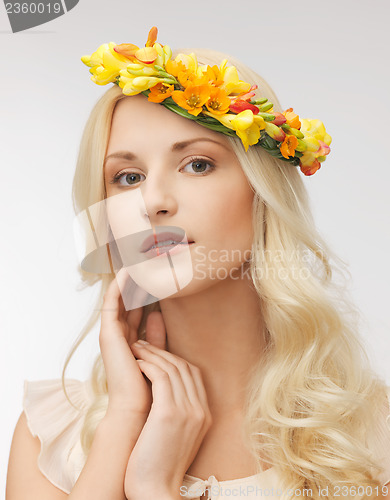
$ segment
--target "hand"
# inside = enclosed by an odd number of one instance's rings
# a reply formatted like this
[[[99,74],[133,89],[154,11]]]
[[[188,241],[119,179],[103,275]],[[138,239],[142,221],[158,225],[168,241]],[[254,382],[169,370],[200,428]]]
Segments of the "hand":
[[[101,326],[99,338],[100,349],[106,373],[109,399],[107,413],[114,412],[139,415],[144,423],[150,410],[152,401],[151,384],[144,376],[129,346],[138,339],[137,332],[142,316],[142,307],[128,311],[125,310],[121,294],[129,277],[128,271],[123,267],[117,274],[110,284],[104,296],[101,317]],[[166,344],[166,332],[161,312],[155,311],[149,314],[146,323],[146,339],[163,350]]]
[[[153,495],[177,498],[185,473],[195,458],[201,444],[212,422],[200,369],[177,356],[152,345],[147,345],[140,347],[136,344],[132,344],[131,349],[139,359],[137,361],[141,369],[151,382],[153,401],[149,415],[129,458],[125,479],[125,494],[127,499],[136,500]]]

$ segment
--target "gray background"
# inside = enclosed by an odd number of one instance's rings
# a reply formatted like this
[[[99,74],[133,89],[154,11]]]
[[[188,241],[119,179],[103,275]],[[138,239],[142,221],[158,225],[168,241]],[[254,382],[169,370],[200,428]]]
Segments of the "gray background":
[[[107,88],[91,83],[87,67],[80,62],[81,55],[90,54],[103,42],[144,44],[150,27],[157,25],[159,29],[158,41],[173,47],[210,47],[238,57],[262,74],[275,90],[284,108],[292,106],[301,117],[322,119],[333,139],[331,154],[318,173],[304,179],[310,193],[318,228],[334,250],[349,264],[352,277],[350,293],[362,311],[364,336],[369,354],[378,373],[390,383],[389,344],[389,248],[389,127],[389,57],[388,24],[390,5],[388,1],[335,0],[322,2],[316,0],[227,2],[218,0],[133,2],[82,0],[70,12],[50,22],[27,31],[13,34],[2,3],[0,9],[1,92],[0,96],[1,180],[1,289],[0,312],[1,425],[0,481],[3,488],[13,430],[22,409],[23,380],[59,378],[65,356],[92,309],[97,290],[76,291],[78,280],[72,230],[71,185],[82,128],[93,105]],[[67,377],[87,379],[98,346],[98,329],[75,354],[67,373]]]

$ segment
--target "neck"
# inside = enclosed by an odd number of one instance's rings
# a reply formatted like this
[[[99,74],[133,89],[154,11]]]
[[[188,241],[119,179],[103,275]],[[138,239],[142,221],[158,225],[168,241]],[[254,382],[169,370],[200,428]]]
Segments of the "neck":
[[[212,286],[200,292],[186,296],[161,300],[160,306],[167,332],[167,350],[200,368],[207,395],[209,407],[213,417],[239,410],[243,406],[249,370],[253,366],[258,363],[263,351],[263,320],[258,295],[250,279],[227,279],[219,280]]]

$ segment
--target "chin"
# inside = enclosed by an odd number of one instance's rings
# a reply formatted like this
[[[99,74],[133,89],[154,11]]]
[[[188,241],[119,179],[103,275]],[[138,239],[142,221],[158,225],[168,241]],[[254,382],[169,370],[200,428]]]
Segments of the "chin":
[[[185,249],[176,254],[164,253],[158,256],[144,261],[131,266],[127,267],[127,271],[134,282],[141,288],[151,295],[160,300],[176,295],[188,286],[193,281],[193,268],[191,256],[189,249]]]

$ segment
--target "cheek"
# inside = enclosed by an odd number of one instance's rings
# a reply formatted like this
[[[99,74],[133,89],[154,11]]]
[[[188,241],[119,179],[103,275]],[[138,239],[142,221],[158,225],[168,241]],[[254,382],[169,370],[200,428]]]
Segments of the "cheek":
[[[248,233],[252,227],[252,206],[254,194],[247,182],[240,181],[241,183],[237,182],[236,187],[232,186],[225,191],[219,211],[221,218],[221,225],[230,228],[231,232],[236,234],[241,232]]]
[[[208,217],[205,221],[205,227],[209,228],[210,237],[215,241],[215,246],[219,248],[233,248],[242,249],[251,248],[253,237],[252,212],[252,206],[254,194],[247,182],[240,182],[227,186],[221,187],[217,194],[207,203],[208,207],[207,211]]]

